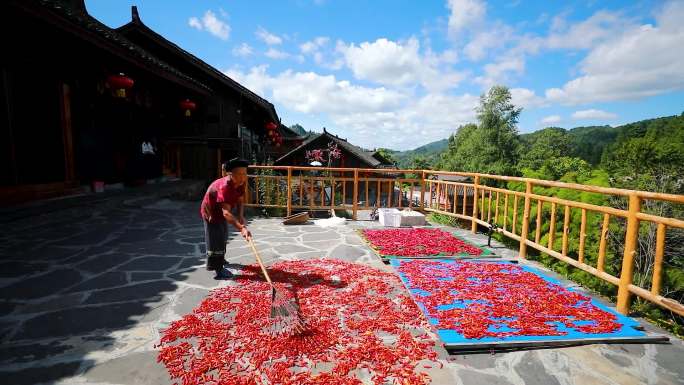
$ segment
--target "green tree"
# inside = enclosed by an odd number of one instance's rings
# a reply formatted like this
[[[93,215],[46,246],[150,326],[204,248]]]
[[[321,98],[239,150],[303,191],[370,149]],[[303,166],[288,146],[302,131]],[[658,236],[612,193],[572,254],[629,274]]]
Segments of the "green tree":
[[[380,156],[389,162],[396,165],[397,161],[394,156],[395,151],[385,148],[379,148],[376,150],[376,154]]]
[[[448,150],[439,163],[445,169],[508,175],[517,175],[517,161],[520,142],[517,130],[517,124],[521,109],[514,106],[511,102],[511,95],[509,89],[503,86],[494,86],[486,94],[481,96],[480,104],[477,110],[478,125],[470,124],[460,127],[456,133],[449,138]]]
[[[549,127],[527,136],[523,140],[523,146],[521,146],[521,153],[519,165],[521,168],[540,169],[549,159],[568,156],[571,154],[571,139],[568,133],[565,129],[554,127]]]

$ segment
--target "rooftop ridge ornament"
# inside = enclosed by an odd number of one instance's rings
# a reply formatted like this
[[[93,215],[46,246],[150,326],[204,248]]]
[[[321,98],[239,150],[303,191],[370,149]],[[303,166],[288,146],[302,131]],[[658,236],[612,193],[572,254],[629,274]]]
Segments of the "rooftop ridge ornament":
[[[132,22],[142,24],[142,22],[139,16],[137,6],[133,5],[132,7],[131,5],[131,18]]]

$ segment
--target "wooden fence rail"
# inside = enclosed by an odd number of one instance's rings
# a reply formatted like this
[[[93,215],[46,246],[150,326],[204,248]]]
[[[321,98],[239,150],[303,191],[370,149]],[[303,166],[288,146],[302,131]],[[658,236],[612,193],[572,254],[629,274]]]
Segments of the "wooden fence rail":
[[[625,315],[629,313],[632,295],[636,295],[680,315],[684,315],[684,305],[661,295],[664,251],[667,243],[667,228],[684,229],[684,219],[657,216],[641,211],[642,203],[648,200],[684,204],[684,195],[666,194],[507,176],[473,173],[424,170],[411,170],[274,166],[249,166],[246,206],[284,208],[289,216],[293,210],[339,209],[351,210],[353,219],[357,219],[358,211],[380,207],[413,208],[445,215],[470,222],[471,231],[476,233],[478,226],[489,227],[493,222],[500,226],[495,230],[505,236],[519,242],[519,257],[527,258],[528,247],[553,257],[618,287],[617,310]],[[654,224],[657,228],[650,289],[635,285],[633,281],[635,258],[637,253],[640,224]],[[551,187],[624,198],[628,201],[625,209],[564,199],[535,192],[535,187],[539,189]],[[605,271],[609,226],[617,221],[624,222],[621,267],[618,277]],[[594,266],[586,262],[594,251],[586,249],[588,218],[602,218],[599,234],[590,234],[600,239]],[[580,213],[580,234],[570,234],[570,226],[574,213]],[[525,191],[517,191],[501,187],[502,182],[518,182]],[[569,243],[577,241],[577,258],[573,258],[569,252]],[[556,242],[556,231],[562,228],[559,248]],[[562,215],[562,226],[556,223]],[[531,223],[531,212],[536,219]],[[523,209],[519,216],[519,205]]]

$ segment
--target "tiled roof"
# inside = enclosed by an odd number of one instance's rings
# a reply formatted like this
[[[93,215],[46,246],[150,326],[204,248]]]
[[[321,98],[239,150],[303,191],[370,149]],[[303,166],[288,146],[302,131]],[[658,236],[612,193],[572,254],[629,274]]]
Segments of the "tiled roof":
[[[265,108],[273,115],[272,118],[277,120],[277,116],[273,104],[253,92],[215,68],[202,60],[164,37],[148,27],[142,22],[137,11],[137,7],[132,6],[132,20],[128,23],[116,29],[117,32],[124,35],[131,30],[135,30],[145,34],[177,53],[209,75],[239,92],[249,99]]]
[[[374,157],[375,151],[367,151],[344,140],[328,132],[324,129],[324,133],[313,134],[300,145],[278,159],[275,163],[279,163],[307,146],[312,142],[318,139],[322,136],[326,136],[331,141],[335,143],[340,147],[352,154],[371,167],[376,168],[391,168],[395,166],[387,164],[382,162]]]
[[[52,15],[56,16],[76,26],[84,29],[94,34],[104,41],[118,46],[123,49],[131,56],[147,64],[162,70],[207,92],[211,91],[210,87],[183,73],[177,69],[146,51],[123,36],[114,30],[108,27],[91,16],[83,9],[73,5],[73,2],[56,0],[36,0],[34,1],[19,1],[11,2],[23,8],[35,9],[36,5],[42,9],[49,11]]]

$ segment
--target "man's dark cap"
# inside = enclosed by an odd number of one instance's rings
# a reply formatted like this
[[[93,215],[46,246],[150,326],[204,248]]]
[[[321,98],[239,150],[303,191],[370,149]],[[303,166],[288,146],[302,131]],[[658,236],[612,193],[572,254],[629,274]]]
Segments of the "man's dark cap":
[[[247,160],[239,158],[234,158],[230,160],[229,159],[228,164],[227,171],[231,171],[236,168],[243,167],[248,167],[249,163]]]

